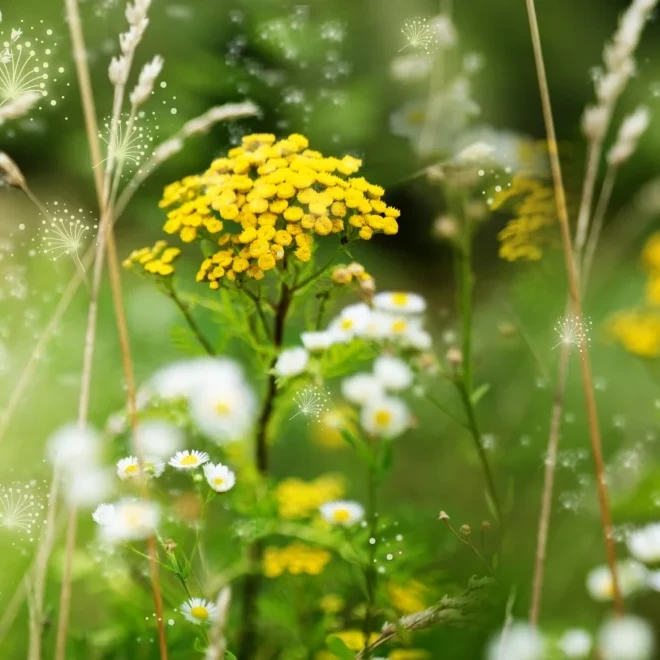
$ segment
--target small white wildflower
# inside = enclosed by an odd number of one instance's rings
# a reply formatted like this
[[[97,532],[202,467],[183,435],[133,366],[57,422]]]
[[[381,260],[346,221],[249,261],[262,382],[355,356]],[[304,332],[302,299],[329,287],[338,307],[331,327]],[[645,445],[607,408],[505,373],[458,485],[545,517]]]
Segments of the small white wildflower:
[[[393,438],[401,434],[409,427],[411,419],[410,414],[406,405],[402,400],[392,397],[385,397],[375,400],[369,401],[363,409],[361,415],[361,425],[368,433],[377,436],[389,438]]]
[[[632,532],[627,539],[627,544],[630,554],[637,560],[646,564],[654,564],[660,562],[660,523],[653,523]]]
[[[119,543],[144,539],[152,535],[158,524],[160,516],[158,507],[155,503],[141,500],[124,499],[114,504],[114,514],[108,516],[104,523],[100,528],[102,538],[111,543]]]
[[[165,463],[161,458],[153,456],[148,456],[144,458],[142,468],[147,477],[153,478],[157,478],[161,476],[165,469]]]
[[[642,619],[632,616],[625,616],[621,618],[613,619],[603,624],[598,634],[598,646],[602,660],[650,660],[654,651],[654,635],[650,626]]]
[[[218,609],[211,601],[199,598],[191,598],[181,606],[180,611],[187,620],[194,624],[200,625],[212,622],[217,617]]]
[[[126,480],[137,477],[140,473],[140,466],[137,458],[130,455],[129,457],[123,458],[118,461],[116,465],[117,470],[117,474],[121,480]]]
[[[492,160],[495,151],[495,147],[487,143],[479,141],[467,146],[457,153],[454,158],[455,163],[462,166],[483,164],[482,163]]]
[[[167,422],[158,420],[141,422],[137,432],[137,439],[141,453],[146,456],[157,457],[163,459],[173,455],[177,451],[181,449],[184,443],[184,434],[179,428]]]
[[[343,380],[341,384],[341,391],[343,396],[352,403],[362,406],[366,405],[369,401],[382,398],[384,394],[384,388],[382,382],[374,375],[370,373],[358,373]]]
[[[432,60],[429,56],[420,54],[406,54],[395,57],[390,64],[390,70],[392,77],[396,80],[406,82],[414,82],[426,79],[432,70]]]
[[[169,461],[169,465],[177,469],[189,470],[199,467],[208,461],[209,461],[209,455],[205,452],[194,450],[178,451]]]
[[[559,648],[567,658],[576,659],[583,659],[589,657],[593,645],[593,641],[590,633],[582,629],[569,629],[561,637],[558,643]]]
[[[624,597],[628,596],[644,588],[647,584],[648,572],[646,568],[638,562],[633,560],[625,560],[618,563],[618,579],[621,592]],[[587,577],[587,590],[593,599],[599,601],[611,601],[614,597],[612,576],[608,566],[603,565],[591,570]]]
[[[309,360],[309,354],[305,348],[301,347],[286,349],[281,352],[274,366],[274,371],[279,377],[287,378],[296,376],[304,372],[307,367]]]
[[[64,485],[65,497],[70,504],[83,508],[95,507],[112,493],[112,480],[111,473],[107,470],[103,468],[93,467],[84,467],[86,468],[68,472],[64,481]]]
[[[405,390],[411,386],[414,379],[414,374],[408,365],[401,359],[391,356],[384,355],[376,359],[374,363],[374,373],[376,378],[383,386],[386,390],[395,391]]]
[[[226,466],[220,463],[216,464],[208,463],[203,468],[205,476],[209,485],[214,491],[222,493],[228,491],[234,487],[236,480],[235,473]]]
[[[334,343],[335,337],[331,332],[325,331],[318,331],[314,332],[304,332],[301,334],[301,338],[304,348],[311,352],[320,352],[326,350]]]
[[[458,36],[450,16],[442,14],[431,19],[430,23],[430,27],[434,34],[439,47],[445,49],[452,49],[458,42]]]
[[[489,643],[487,655],[488,660],[541,660],[544,652],[544,639],[537,629],[528,624],[520,622],[514,622],[513,624],[499,632]]]
[[[346,306],[341,312],[339,316],[329,325],[329,330],[338,341],[347,341],[356,336],[361,336],[365,332],[370,320],[372,312],[368,305],[361,303]]]
[[[365,513],[364,509],[359,503],[352,501],[332,501],[324,504],[319,508],[322,516],[327,522],[344,526],[350,526],[363,519]]]
[[[423,313],[426,309],[426,303],[423,297],[415,293],[399,292],[383,292],[374,296],[374,307],[383,311],[398,314],[418,314]]]
[[[107,525],[115,514],[115,508],[113,504],[102,503],[97,506],[92,515],[92,519],[101,526]]]
[[[90,427],[79,428],[76,424],[69,424],[60,428],[51,435],[47,441],[47,455],[53,464],[57,463],[66,470],[77,471],[81,468],[96,463],[100,453],[100,440],[97,432]]]

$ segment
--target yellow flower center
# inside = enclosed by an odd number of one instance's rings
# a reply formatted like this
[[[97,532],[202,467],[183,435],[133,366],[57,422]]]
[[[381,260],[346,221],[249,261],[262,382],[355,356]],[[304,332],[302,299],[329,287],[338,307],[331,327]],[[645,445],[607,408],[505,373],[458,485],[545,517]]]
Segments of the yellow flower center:
[[[341,328],[344,330],[349,330],[353,327],[353,323],[354,324],[352,319],[343,319],[341,323]]]
[[[216,403],[215,410],[216,412],[221,415],[228,414],[231,410],[230,406],[225,402],[220,402]]]
[[[408,113],[408,118],[409,122],[413,125],[420,125],[424,123],[426,116],[425,112],[420,110],[416,110]]]
[[[195,455],[190,454],[183,457],[180,462],[182,466],[193,466],[198,464],[199,460]]]
[[[125,474],[129,474],[128,475],[137,473],[139,469],[137,464],[131,464],[127,466],[126,466],[124,470]]]
[[[377,410],[374,417],[375,423],[378,427],[385,427],[389,425],[392,419],[392,414],[387,410]]]
[[[217,477],[213,479],[213,482],[215,486],[221,486],[225,483],[225,479],[221,477]]]
[[[394,305],[399,306],[403,306],[407,305],[408,301],[408,294],[399,292],[392,294],[392,301]]]
[[[206,607],[202,606],[196,606],[191,609],[191,615],[196,618],[202,620],[206,621],[209,617],[209,613]]]
[[[348,522],[350,518],[350,514],[348,510],[344,508],[337,508],[333,513],[333,518],[335,522],[342,523]]]
[[[408,325],[406,320],[401,319],[396,321],[392,324],[392,328],[391,328],[393,333],[400,333],[404,332],[407,328]]]

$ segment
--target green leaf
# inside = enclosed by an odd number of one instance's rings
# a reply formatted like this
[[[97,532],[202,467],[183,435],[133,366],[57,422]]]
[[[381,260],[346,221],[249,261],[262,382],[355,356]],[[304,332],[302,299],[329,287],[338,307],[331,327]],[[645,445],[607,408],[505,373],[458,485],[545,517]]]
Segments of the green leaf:
[[[346,645],[340,638],[336,637],[330,637],[328,641],[328,649],[341,660],[354,660],[355,655]]]
[[[237,656],[236,656],[232,653],[229,651],[225,651],[225,660],[237,660]]]
[[[324,353],[320,363],[320,370],[322,375],[326,378],[336,378],[351,372],[358,371],[360,363],[367,363],[373,360],[377,355],[377,350],[375,346],[361,340],[355,339],[346,343],[338,343],[333,345]]]
[[[362,460],[367,464],[371,464],[373,457],[370,449],[361,438],[354,435],[346,428],[340,428],[340,434],[349,445],[354,448]]]
[[[471,397],[471,401],[473,405],[478,404],[481,399],[488,393],[491,387],[489,383],[485,383],[480,386],[472,393]]]
[[[170,331],[170,338],[173,346],[178,352],[188,356],[195,356],[205,354],[204,350],[199,343],[193,332],[189,328],[180,326],[173,326]]]
[[[376,480],[380,483],[384,480],[389,473],[392,467],[394,451],[393,450],[393,443],[390,441],[384,441],[381,445],[377,458],[376,471]]]

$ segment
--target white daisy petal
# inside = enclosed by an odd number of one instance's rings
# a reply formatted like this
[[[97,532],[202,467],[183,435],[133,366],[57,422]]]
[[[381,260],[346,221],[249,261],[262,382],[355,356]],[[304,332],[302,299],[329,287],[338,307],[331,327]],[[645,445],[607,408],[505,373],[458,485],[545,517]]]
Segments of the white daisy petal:
[[[330,523],[345,526],[350,526],[363,519],[365,513],[364,509],[359,503],[351,501],[334,501],[323,504],[320,508],[321,514],[326,521]]]
[[[182,605],[180,610],[184,617],[190,622],[197,625],[204,625],[212,622],[218,617],[218,609],[214,603],[201,598],[191,598]]]
[[[215,491],[220,493],[229,491],[235,485],[236,479],[234,472],[230,470],[226,465],[207,463],[203,468],[205,476],[210,487]]]
[[[177,469],[187,470],[194,469],[201,466],[209,460],[209,455],[205,452],[194,450],[178,451],[169,461],[169,465]]]

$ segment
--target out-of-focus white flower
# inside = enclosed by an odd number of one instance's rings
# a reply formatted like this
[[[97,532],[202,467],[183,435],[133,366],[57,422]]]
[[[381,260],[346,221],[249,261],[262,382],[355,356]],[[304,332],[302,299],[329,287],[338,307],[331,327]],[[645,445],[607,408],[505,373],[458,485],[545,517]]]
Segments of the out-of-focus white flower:
[[[411,419],[410,414],[406,405],[402,400],[394,397],[383,397],[379,399],[368,401],[361,413],[361,425],[368,433],[377,436],[389,438],[393,438],[401,434],[409,427]]]
[[[319,352],[327,349],[335,342],[335,337],[330,331],[316,331],[314,332],[304,332],[301,334],[301,338],[304,348],[311,352]]]
[[[343,380],[341,384],[342,395],[350,402],[361,406],[366,405],[369,401],[382,398],[384,394],[384,387],[380,380],[374,375],[370,373],[358,373]]]
[[[218,612],[218,608],[210,601],[199,598],[191,598],[181,606],[180,611],[187,620],[194,624],[200,625],[210,623],[216,619]]]
[[[458,42],[458,36],[450,16],[442,14],[435,17],[429,22],[429,26],[433,32],[439,47],[445,49],[452,49]]]
[[[64,480],[64,488],[65,496],[68,502],[79,507],[84,508],[94,507],[104,500],[108,498],[112,491],[112,480],[110,472],[104,468],[94,467],[89,467],[69,472]]]
[[[210,463],[205,465],[203,469],[205,476],[210,487],[217,492],[228,492],[235,484],[236,480],[234,472],[226,466],[222,464],[214,464]]]
[[[346,306],[340,313],[339,317],[332,322],[329,327],[329,332],[339,341],[346,341],[351,339],[356,336],[361,336],[365,331],[370,320],[372,313],[370,307],[363,303]]]
[[[209,455],[205,452],[194,450],[178,451],[169,461],[169,465],[178,469],[188,470],[198,468],[209,460]]]
[[[375,307],[383,311],[398,314],[416,314],[423,313],[426,309],[426,303],[423,297],[415,293],[399,292],[383,292],[374,296],[373,302]]]
[[[404,390],[410,387],[414,379],[414,374],[408,365],[401,359],[391,356],[384,355],[376,359],[374,363],[374,375],[386,390],[395,391],[399,391]]]
[[[231,368],[216,369],[199,382],[191,401],[190,411],[192,419],[202,432],[219,444],[232,442],[244,439],[249,433],[255,421],[257,402],[253,392],[249,385],[243,380],[241,370],[236,373],[233,364]]]
[[[585,629],[569,629],[561,637],[558,643],[559,648],[567,658],[576,659],[581,659],[589,657],[593,644],[592,636]]]
[[[95,430],[90,427],[79,428],[76,424],[69,424],[60,428],[51,435],[47,441],[47,454],[52,464],[57,463],[66,470],[77,470],[91,464],[95,464],[100,454],[100,439]]]
[[[108,516],[100,528],[102,538],[111,543],[119,543],[144,539],[153,534],[159,522],[159,509],[155,503],[142,500],[125,499],[118,502],[114,505],[114,514]]]
[[[488,660],[541,660],[544,652],[544,639],[537,629],[525,623],[515,621],[512,625],[498,633],[490,642],[488,646],[487,656]]]
[[[477,141],[461,149],[454,157],[454,162],[460,166],[482,164],[487,162],[493,160],[493,156],[496,150],[494,146],[483,141]]]
[[[632,532],[627,539],[627,544],[629,552],[634,558],[643,563],[652,564],[660,562],[660,523],[653,523]]]
[[[432,339],[430,334],[426,331],[420,328],[421,327],[412,326],[407,332],[400,336],[400,340],[403,345],[419,351],[428,351],[432,346]]]
[[[429,56],[421,54],[406,54],[395,57],[390,64],[390,71],[393,79],[403,82],[416,82],[426,79],[432,69],[432,60]]]
[[[280,353],[274,367],[274,371],[279,377],[287,378],[296,376],[304,372],[309,362],[309,354],[305,348],[301,347],[293,347],[295,348],[286,349]]]
[[[147,456],[157,457],[163,459],[173,455],[177,451],[181,449],[184,443],[184,434],[179,428],[167,422],[158,420],[141,422],[137,432],[137,439],[141,453]]]
[[[165,469],[165,463],[160,457],[148,456],[144,460],[142,467],[144,472],[147,477],[156,478],[161,476]]]
[[[618,563],[618,573],[619,585],[622,595],[626,597],[642,589],[647,585],[648,571],[643,565],[636,561],[628,559]],[[592,598],[598,601],[611,601],[613,597],[613,583],[611,573],[607,565],[602,565],[592,570],[587,577],[587,589]]]
[[[140,473],[140,466],[137,458],[132,456],[131,456],[120,459],[116,464],[117,474],[121,480],[126,480],[137,477]]]
[[[334,501],[323,504],[320,508],[321,514],[325,520],[331,523],[346,526],[350,526],[361,520],[364,516],[364,509],[359,503],[352,501]]]
[[[647,578],[647,586],[654,591],[660,592],[660,569],[655,571],[649,571]]]
[[[92,519],[98,524],[102,526],[107,524],[115,514],[115,508],[113,504],[102,503],[97,506],[92,515]]]
[[[654,651],[654,636],[651,627],[642,619],[632,616],[625,616],[621,618],[613,619],[603,624],[598,634],[598,646],[602,660],[650,660]]]

